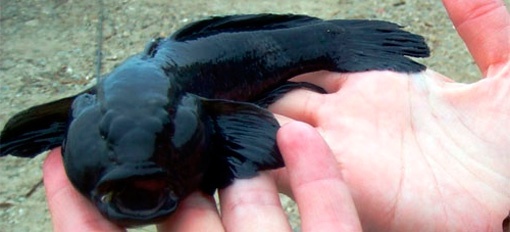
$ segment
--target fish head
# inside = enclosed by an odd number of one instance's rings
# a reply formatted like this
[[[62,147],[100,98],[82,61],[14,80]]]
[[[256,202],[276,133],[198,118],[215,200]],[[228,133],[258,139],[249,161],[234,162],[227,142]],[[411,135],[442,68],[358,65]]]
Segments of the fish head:
[[[133,226],[158,222],[176,210],[180,200],[198,189],[209,161],[204,154],[208,148],[208,129],[201,114],[198,102],[192,97],[180,97],[175,100],[174,106],[163,115],[151,114],[140,114],[134,111],[118,113],[102,109],[93,95],[84,95],[77,98],[73,106],[73,120],[70,124],[63,148],[64,165],[70,181],[80,192],[91,200],[103,215],[118,225]]]

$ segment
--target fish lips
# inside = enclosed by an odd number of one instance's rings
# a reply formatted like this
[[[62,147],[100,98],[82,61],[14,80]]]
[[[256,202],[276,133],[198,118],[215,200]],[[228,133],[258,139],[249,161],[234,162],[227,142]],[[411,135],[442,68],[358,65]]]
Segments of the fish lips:
[[[154,165],[125,165],[119,166],[110,171],[100,179],[91,194],[91,198],[100,212],[110,220],[120,225],[127,226],[134,226],[155,223],[161,221],[177,209],[180,197],[175,193],[172,187],[168,182],[169,178],[167,173],[162,169],[158,167],[146,167]]]

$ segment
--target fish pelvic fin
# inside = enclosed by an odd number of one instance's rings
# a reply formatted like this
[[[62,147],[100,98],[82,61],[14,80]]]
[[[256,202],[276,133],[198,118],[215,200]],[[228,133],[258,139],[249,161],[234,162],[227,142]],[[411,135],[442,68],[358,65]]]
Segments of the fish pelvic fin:
[[[1,133],[0,138],[0,156],[5,156],[9,154],[20,157],[28,158],[32,158],[42,152],[52,148],[60,146],[64,140],[70,115],[70,109],[75,96],[32,107],[17,114],[8,121]]]
[[[205,176],[203,189],[207,192],[211,193],[214,189],[225,187],[237,178],[249,178],[257,175],[257,171],[284,167],[284,162],[276,143],[276,133],[280,126],[272,113],[251,103],[239,102],[224,100],[215,100],[203,99],[202,102],[204,109],[211,119],[213,123],[212,152],[214,157],[211,166],[211,168]]]

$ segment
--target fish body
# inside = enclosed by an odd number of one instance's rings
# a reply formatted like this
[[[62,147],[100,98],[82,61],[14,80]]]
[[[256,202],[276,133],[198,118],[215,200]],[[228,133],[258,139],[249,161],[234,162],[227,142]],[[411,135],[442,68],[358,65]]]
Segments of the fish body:
[[[262,14],[215,17],[187,25],[168,37],[155,39],[148,44],[143,52],[129,58],[93,87],[73,96],[27,109],[11,118],[1,133],[0,156],[11,155],[23,157],[33,157],[42,151],[62,145],[64,163],[67,175],[78,191],[91,200],[107,218],[119,224],[128,226],[153,223],[165,218],[176,209],[180,200],[196,190],[212,193],[218,188],[227,187],[234,179],[254,177],[258,171],[283,167],[283,160],[276,144],[276,132],[279,126],[273,115],[264,108],[292,89],[303,87],[322,92],[322,88],[306,83],[287,82],[295,75],[320,70],[339,72],[354,72],[374,70],[390,70],[398,72],[418,72],[426,68],[405,56],[424,57],[429,56],[429,50],[422,37],[403,31],[396,24],[380,21],[356,20],[326,20],[300,15],[283,15]]]

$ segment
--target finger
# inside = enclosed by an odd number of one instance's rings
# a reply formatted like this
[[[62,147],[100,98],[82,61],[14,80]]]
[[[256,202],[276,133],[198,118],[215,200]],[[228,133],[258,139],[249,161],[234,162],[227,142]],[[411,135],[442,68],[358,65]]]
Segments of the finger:
[[[303,231],[361,231],[361,225],[355,207],[353,200],[346,185],[343,180],[335,158],[325,142],[315,129],[306,124],[298,122],[294,122],[286,125],[278,131],[277,140],[289,172],[290,184],[301,215]]]
[[[213,197],[196,191],[181,202],[177,210],[169,219],[158,225],[158,231],[175,231],[184,232],[191,231],[189,232],[200,231],[224,231]]]
[[[245,232],[254,231],[291,231],[287,218],[282,208],[277,190],[274,182],[267,173],[262,173],[258,176],[250,179],[235,180],[233,184],[226,188],[220,191],[220,202],[223,222],[227,231],[241,231]]]
[[[302,89],[298,89],[290,92],[276,102],[269,106],[269,110],[275,114],[279,114],[291,119],[299,121],[305,122],[311,125],[316,125],[318,121],[317,115],[318,116],[317,112],[325,100],[325,95]]]
[[[502,0],[442,0],[454,25],[470,51],[484,76],[493,76],[501,70],[510,60],[510,16]]]
[[[103,217],[91,203],[78,192],[77,192],[68,179],[63,166],[61,153],[60,149],[55,149],[50,152],[43,165],[44,183],[48,205],[52,220],[54,231],[124,231],[123,229],[108,221]]]
[[[409,74],[401,73],[397,73],[390,71],[366,71],[368,72],[346,73],[330,73],[327,77],[333,80],[329,83],[332,90],[336,91],[329,94],[322,94],[302,89],[291,91],[269,107],[271,112],[299,121],[304,122],[315,127],[322,127],[321,123],[331,120],[332,116],[341,117],[338,115],[340,107],[350,106],[353,102],[353,96],[360,102],[364,102],[365,99],[372,99],[374,96],[363,96],[367,93],[377,93],[378,98],[383,99],[386,97],[393,97],[398,92],[393,91],[401,86],[394,83],[407,83],[409,79]],[[308,81],[313,79],[313,75],[306,75],[299,78],[308,78],[301,80]]]
[[[299,89],[290,92],[269,107],[270,110],[274,113],[283,115],[294,120],[302,121],[315,126],[317,122],[317,110],[324,102],[325,94],[322,94],[305,89]],[[338,91],[343,83],[346,79],[342,74],[332,72],[320,71],[318,72],[307,73],[295,77],[291,79],[292,81],[303,82],[307,82],[321,87],[329,93],[333,93]]]
[[[290,122],[294,121],[294,120],[288,117],[282,115],[276,114],[274,114],[274,116],[277,120],[279,124],[280,125],[284,125]]]

